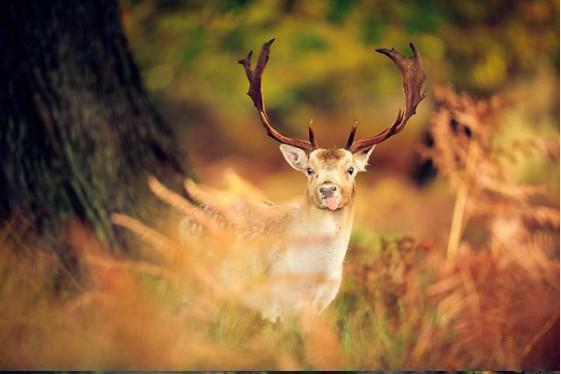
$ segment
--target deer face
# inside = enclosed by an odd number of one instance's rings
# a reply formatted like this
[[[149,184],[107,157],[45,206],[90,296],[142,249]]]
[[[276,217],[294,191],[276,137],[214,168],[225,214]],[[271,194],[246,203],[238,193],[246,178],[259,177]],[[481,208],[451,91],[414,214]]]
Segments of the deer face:
[[[262,46],[255,68],[251,67],[252,52],[238,62],[243,66],[249,85],[247,93],[258,111],[260,120],[267,135],[281,144],[280,149],[285,158],[293,168],[306,174],[308,178],[307,191],[308,200],[316,206],[334,211],[347,205],[351,202],[354,194],[354,180],[357,173],[365,170],[368,159],[376,144],[382,143],[403,130],[409,118],[413,116],[419,103],[425,98],[426,94],[422,89],[425,78],[421,65],[419,52],[414,45],[409,43],[413,53],[413,57],[405,57],[395,50],[382,48],[376,51],[390,58],[398,67],[402,77],[405,97],[405,108],[399,111],[397,116],[392,125],[376,135],[358,140],[354,140],[358,122],[354,122],[346,144],[344,148],[328,149],[320,148],[316,142],[310,120],[309,135],[309,141],[290,137],[283,134],[273,127],[265,109],[262,90],[262,76],[269,58],[271,46],[275,39],[271,39]]]
[[[334,211],[344,207],[352,201],[354,195],[356,174],[365,170],[369,158],[375,146],[353,153],[346,149],[341,148],[333,149],[327,149],[319,148],[311,151],[308,155],[304,150],[290,145],[282,144],[280,148],[282,154],[291,167],[307,175],[307,200],[317,207]]]

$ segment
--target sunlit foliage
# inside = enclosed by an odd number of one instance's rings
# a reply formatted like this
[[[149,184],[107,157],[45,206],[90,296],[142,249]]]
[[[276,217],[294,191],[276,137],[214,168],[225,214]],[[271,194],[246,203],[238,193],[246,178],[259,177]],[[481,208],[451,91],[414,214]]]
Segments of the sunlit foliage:
[[[208,157],[223,156],[233,149],[238,154],[270,153],[261,141],[246,143],[255,118],[249,100],[244,94],[247,89],[242,70],[236,62],[250,50],[258,50],[263,42],[273,37],[277,38],[265,79],[266,102],[275,123],[295,134],[303,134],[308,120],[314,118],[320,137],[328,144],[341,143],[353,119],[359,119],[361,131],[375,131],[394,119],[398,107],[395,101],[400,95],[399,76],[384,59],[373,52],[374,48],[391,47],[407,52],[407,43],[413,41],[421,51],[429,84],[445,82],[470,93],[488,95],[509,89],[516,83],[546,73],[551,80],[557,76],[559,52],[558,1],[541,0],[529,1],[302,1],[294,0],[243,1],[123,1],[123,18],[134,53],[143,70],[147,86],[172,114],[171,121],[180,130],[187,128],[188,137],[197,137]],[[420,129],[418,121],[405,136],[415,136]],[[548,107],[546,113],[556,117],[555,107]],[[204,122],[205,134],[197,130]],[[420,108],[421,118],[427,109]],[[559,87],[552,82],[555,91]]]

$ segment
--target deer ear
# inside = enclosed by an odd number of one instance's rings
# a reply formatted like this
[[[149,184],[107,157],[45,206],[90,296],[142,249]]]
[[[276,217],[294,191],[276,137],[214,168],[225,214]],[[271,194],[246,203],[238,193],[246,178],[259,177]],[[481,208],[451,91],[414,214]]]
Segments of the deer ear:
[[[281,152],[286,160],[290,166],[299,171],[304,172],[307,166],[308,158],[305,151],[297,147],[291,146],[292,145],[281,144],[279,147]]]
[[[366,166],[368,165],[368,161],[372,153],[376,146],[377,145],[374,145],[369,148],[355,152],[353,155],[353,157],[357,166],[358,170],[358,172],[365,171],[366,171]]]

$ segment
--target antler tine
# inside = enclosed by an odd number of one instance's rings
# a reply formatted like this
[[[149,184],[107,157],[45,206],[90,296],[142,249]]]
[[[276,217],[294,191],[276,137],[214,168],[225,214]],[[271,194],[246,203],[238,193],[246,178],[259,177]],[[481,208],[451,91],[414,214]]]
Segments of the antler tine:
[[[239,64],[243,65],[243,67],[249,82],[253,81],[253,73],[251,70],[251,60],[253,52],[252,49],[245,58],[238,61]]]
[[[314,149],[317,148],[318,148],[318,146],[315,140],[315,135],[312,127],[313,121],[311,118],[309,122],[308,129],[309,141]]]
[[[243,59],[238,61],[243,67],[249,82],[249,88],[247,94],[252,100],[259,113],[262,124],[268,136],[281,143],[291,145],[306,150],[310,151],[317,148],[313,132],[310,126],[309,131],[310,141],[302,140],[288,137],[276,130],[271,124],[266,111],[263,99],[261,83],[263,73],[269,58],[270,48],[275,40],[274,38],[263,44],[257,62],[255,69],[251,71],[251,63],[252,51]]]
[[[413,57],[404,57],[394,49],[388,49],[384,48],[376,49],[376,51],[389,57],[398,67],[402,76],[405,99],[405,109],[399,111],[396,119],[391,126],[373,137],[363,139],[351,143],[347,142],[347,146],[353,153],[384,141],[403,130],[409,118],[415,114],[417,105],[426,97],[426,90],[421,92],[424,81],[426,76],[422,69],[420,55],[418,50],[412,43],[408,43],[413,53]],[[354,138],[354,126],[350,133]],[[351,140],[351,135],[348,139]]]
[[[347,142],[345,146],[345,149],[350,149],[354,141],[355,135],[357,130],[358,122],[357,120],[354,120],[353,123]]]

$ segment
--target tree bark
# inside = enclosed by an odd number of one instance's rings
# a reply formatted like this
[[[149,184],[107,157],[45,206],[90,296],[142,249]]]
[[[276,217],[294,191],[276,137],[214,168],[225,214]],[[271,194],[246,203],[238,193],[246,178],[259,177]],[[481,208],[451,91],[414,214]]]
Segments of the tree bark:
[[[189,172],[186,160],[169,127],[165,125],[148,98],[122,29],[117,1],[82,0],[78,1],[5,0],[0,2],[0,45],[4,55],[0,60],[0,221],[16,216],[29,218],[35,232],[50,243],[60,243],[61,231],[69,218],[76,217],[89,224],[107,244],[115,243],[115,233],[110,223],[110,214],[116,211],[148,216],[150,196],[146,186],[146,175],[152,174],[174,186]]]

